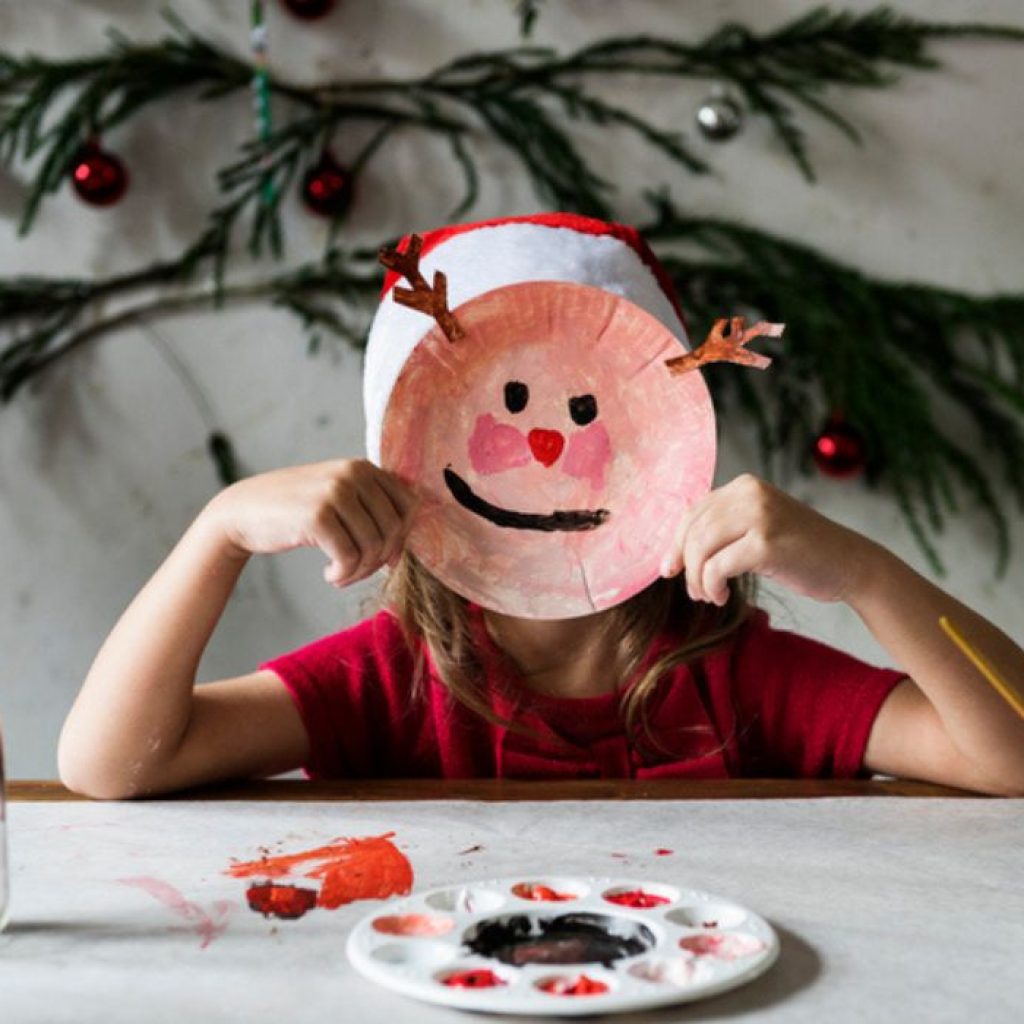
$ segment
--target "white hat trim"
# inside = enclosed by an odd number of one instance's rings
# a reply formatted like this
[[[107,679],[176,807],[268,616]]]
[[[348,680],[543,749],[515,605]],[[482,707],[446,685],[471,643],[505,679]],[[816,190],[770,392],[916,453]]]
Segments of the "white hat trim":
[[[493,289],[530,281],[565,281],[594,286],[625,297],[658,319],[689,349],[685,328],[654,274],[631,245],[614,236],[588,234],[569,228],[519,222],[470,229],[446,239],[420,259],[420,270],[429,282],[437,269],[447,275],[449,307],[453,312],[462,304]],[[367,456],[379,465],[383,422],[391,392],[408,357],[434,324],[426,315],[396,303],[391,289],[383,299],[372,323],[367,343],[363,382]]]

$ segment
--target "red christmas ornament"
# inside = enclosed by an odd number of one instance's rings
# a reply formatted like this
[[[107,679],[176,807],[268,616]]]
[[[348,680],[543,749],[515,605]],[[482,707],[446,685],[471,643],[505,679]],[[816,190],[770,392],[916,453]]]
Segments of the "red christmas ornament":
[[[304,202],[308,209],[317,214],[326,217],[337,217],[347,209],[352,199],[352,174],[336,161],[330,152],[325,150],[317,163],[306,172],[303,178],[301,191]]]
[[[839,415],[834,414],[829,419],[814,442],[813,451],[814,460],[820,472],[827,476],[835,478],[849,478],[860,474],[865,468],[867,457],[866,443],[862,435]]]
[[[95,206],[109,206],[119,201],[127,188],[128,174],[124,165],[118,157],[101,148],[97,142],[91,141],[82,146],[71,162],[71,179],[74,189],[83,201]]]
[[[330,12],[334,6],[334,0],[283,0],[283,6],[293,15],[304,20],[314,20]]]

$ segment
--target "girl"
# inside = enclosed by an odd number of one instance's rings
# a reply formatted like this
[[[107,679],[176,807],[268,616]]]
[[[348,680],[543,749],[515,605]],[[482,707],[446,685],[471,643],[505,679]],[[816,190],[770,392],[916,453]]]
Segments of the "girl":
[[[236,482],[211,499],[123,615],[97,655],[60,736],[60,778],[71,789],[101,800],[148,796],[217,780],[268,776],[303,767],[309,777],[485,777],[858,776],[877,771],[1005,795],[1024,795],[1024,723],[942,634],[936,623],[944,613],[1010,678],[1024,678],[1024,652],[994,626],[921,577],[892,553],[748,474],[689,502],[651,504],[635,535],[670,528],[654,569],[622,600],[585,588],[591,612],[550,601],[559,554],[579,551],[624,509],[617,504],[588,512],[587,534],[552,535],[555,529],[581,530],[579,509],[548,516],[499,508],[494,495],[528,495],[532,480],[606,499],[616,470],[610,440],[627,445],[629,430],[604,431],[610,388],[569,398],[573,422],[561,430],[515,428],[530,399],[526,381],[508,380],[501,415],[471,413],[467,468],[448,459],[462,435],[434,423],[453,403],[434,390],[407,420],[401,452],[416,434],[442,440],[446,493],[415,472],[392,472],[395,425],[383,412],[407,401],[400,389],[424,371],[415,354],[433,345],[447,376],[465,383],[469,358],[492,364],[501,355],[456,340],[486,341],[480,318],[494,315],[494,279],[458,297],[454,272],[449,311],[444,276],[431,287],[415,265],[400,270],[414,286],[393,303],[430,309],[440,325],[425,342],[413,316],[406,352],[394,358],[394,336],[383,350],[391,360],[383,393],[367,387],[370,461],[343,459],[276,470]],[[342,588],[386,567],[383,608],[370,619],[260,665],[247,675],[194,686],[199,659],[250,556],[316,546],[326,555],[325,581]],[[476,233],[503,254],[492,265],[468,242],[468,265],[499,274],[513,301],[502,308],[498,335],[519,310],[538,308],[555,335],[560,319],[542,304],[552,296],[571,305],[570,335],[581,334],[586,303],[598,302],[602,352],[621,313],[632,335],[662,328],[637,308],[669,320],[663,293],[652,299],[651,274],[665,287],[652,256],[622,227],[532,218],[528,244],[550,234],[562,259],[582,231],[585,257],[568,272],[531,247],[521,261],[499,230]],[[849,603],[900,668],[877,669],[820,643],[774,628],[749,599],[758,575],[817,600]],[[473,573],[493,557],[490,543],[502,554],[493,600],[481,601]],[[697,478],[685,452],[646,470]],[[637,276],[627,281],[589,278],[601,261]],[[621,537],[606,552],[655,549],[643,536]],[[516,578],[516,552],[545,552]],[[570,360],[531,378],[538,388]],[[453,547],[445,543],[464,522],[468,533]],[[742,353],[730,361],[754,363],[759,357]],[[375,363],[372,333],[367,375]]]

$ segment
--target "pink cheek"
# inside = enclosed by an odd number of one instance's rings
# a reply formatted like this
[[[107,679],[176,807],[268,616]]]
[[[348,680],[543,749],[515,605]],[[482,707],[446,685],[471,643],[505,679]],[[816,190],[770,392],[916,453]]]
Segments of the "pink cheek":
[[[468,444],[470,462],[476,472],[486,475],[501,472],[508,469],[527,465],[532,457],[527,439],[520,431],[511,426],[499,423],[490,413],[479,416]]]
[[[607,469],[611,461],[612,454],[609,436],[603,424],[597,422],[572,435],[561,463],[562,470],[575,477],[589,480],[592,487],[596,489],[603,488]]]

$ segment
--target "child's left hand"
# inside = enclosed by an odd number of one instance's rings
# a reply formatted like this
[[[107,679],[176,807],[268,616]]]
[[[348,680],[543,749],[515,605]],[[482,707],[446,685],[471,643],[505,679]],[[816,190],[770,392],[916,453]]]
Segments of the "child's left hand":
[[[824,602],[847,600],[858,583],[865,556],[873,546],[867,538],[834,522],[770,484],[747,473],[708,494],[684,513],[670,550],[662,564],[662,576],[671,577],[684,570],[690,599],[724,605],[728,597],[728,579],[749,572],[773,579],[800,594]]]

